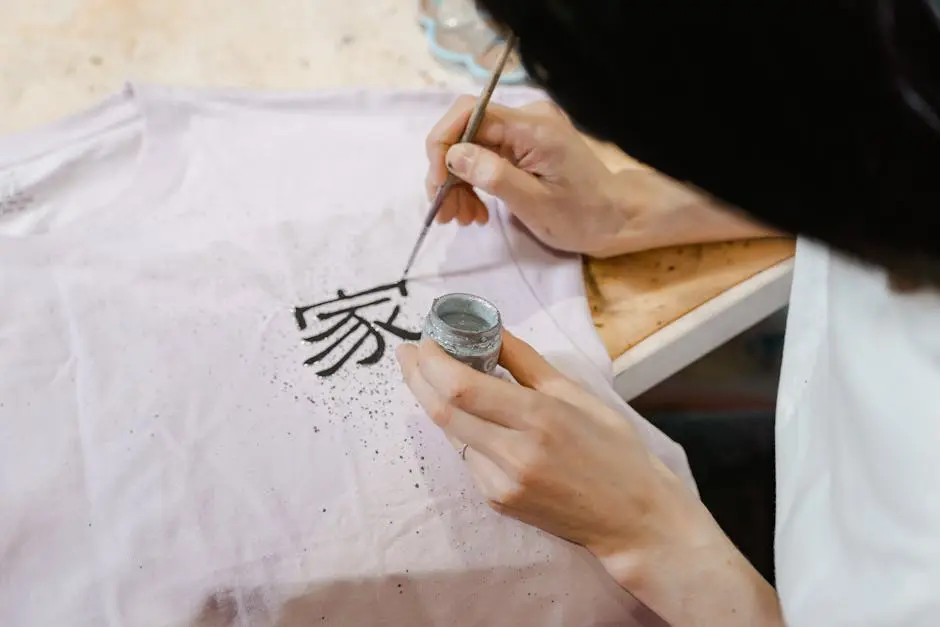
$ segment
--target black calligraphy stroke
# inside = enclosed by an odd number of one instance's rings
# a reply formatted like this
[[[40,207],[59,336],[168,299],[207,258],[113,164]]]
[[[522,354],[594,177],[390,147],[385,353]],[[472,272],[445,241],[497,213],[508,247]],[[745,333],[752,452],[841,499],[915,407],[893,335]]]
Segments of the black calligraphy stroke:
[[[383,357],[386,347],[386,342],[380,330],[383,330],[407,341],[418,341],[421,336],[420,332],[414,332],[396,325],[395,322],[401,310],[400,305],[396,304],[386,319],[369,320],[359,313],[361,310],[391,302],[391,296],[383,296],[360,303],[316,313],[316,319],[320,321],[337,321],[325,330],[303,338],[305,342],[315,344],[324,341],[348,327],[342,335],[318,353],[304,361],[305,366],[313,366],[328,356],[353,334],[361,333],[356,341],[335,364],[317,372],[320,377],[329,377],[339,371],[349,359],[353,357],[369,338],[374,339],[375,347],[370,353],[356,362],[360,365],[373,365]],[[385,284],[373,288],[350,294],[341,289],[337,290],[337,298],[295,308],[294,314],[299,330],[304,331],[308,328],[307,314],[312,310],[335,304],[344,304],[354,299],[396,290],[401,297],[408,297],[406,282],[404,279],[394,283]]]

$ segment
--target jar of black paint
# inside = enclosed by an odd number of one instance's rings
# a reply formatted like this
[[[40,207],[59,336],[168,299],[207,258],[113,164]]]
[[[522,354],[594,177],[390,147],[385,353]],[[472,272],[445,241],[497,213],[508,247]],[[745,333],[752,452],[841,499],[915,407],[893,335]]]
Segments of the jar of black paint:
[[[496,368],[501,347],[501,334],[502,326],[500,313],[493,304],[482,298],[474,295],[461,293],[454,293],[441,296],[434,301],[425,321],[422,336],[432,339],[444,349],[449,355],[479,371],[489,374]]]

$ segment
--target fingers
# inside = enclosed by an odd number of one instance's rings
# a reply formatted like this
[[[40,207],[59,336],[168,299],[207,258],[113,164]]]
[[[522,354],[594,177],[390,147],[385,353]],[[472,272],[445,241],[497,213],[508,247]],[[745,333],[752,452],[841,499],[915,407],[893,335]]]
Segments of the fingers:
[[[526,428],[527,416],[531,414],[539,396],[531,390],[477,371],[449,356],[434,341],[422,341],[418,347],[418,366],[423,377],[444,401],[457,408],[487,421],[512,429]]]
[[[532,196],[541,189],[538,179],[514,165],[518,159],[530,149],[539,126],[538,121],[552,105],[538,102],[526,109],[513,109],[492,103],[488,106],[481,125],[471,144],[461,144],[460,140],[476,102],[472,96],[461,96],[428,134],[426,145],[429,167],[426,183],[430,195],[445,181],[449,171],[468,183],[510,203],[533,200]],[[466,224],[473,221],[486,222],[487,213],[481,214],[480,203],[472,209],[448,208],[446,222],[456,217]]]
[[[521,169],[502,156],[487,148],[473,144],[456,144],[447,151],[445,158],[447,169],[470,185],[502,199],[508,204],[527,203],[536,204],[543,187],[536,177]]]
[[[461,224],[465,226],[475,222],[482,225],[487,223],[489,218],[489,212],[486,206],[469,185],[462,183],[454,187],[444,200],[436,218],[437,222],[443,224],[448,223],[456,218]],[[427,196],[429,201],[436,195],[437,189],[428,177],[425,182]]]
[[[459,98],[431,130],[426,140],[426,150],[430,165],[430,177],[436,185],[442,184],[447,174],[444,164],[444,157],[448,149],[459,141],[469,121],[476,99],[468,94]],[[491,102],[487,107],[483,120],[474,138],[474,142],[481,145],[495,147],[502,145],[505,139],[505,120],[507,115],[511,115],[511,109]]]
[[[516,485],[508,473],[496,462],[471,446],[466,450],[465,462],[474,481],[484,498],[494,506],[501,502],[507,494],[513,493],[516,489]]]
[[[536,129],[541,121],[552,118],[568,119],[566,114],[555,103],[546,100],[531,103],[516,109],[491,102],[487,107],[482,121],[472,143],[499,151],[513,139],[519,141]],[[475,96],[461,95],[427,135],[426,142],[426,152],[432,167],[433,179],[439,186],[446,176],[446,171],[443,167],[444,156],[450,147],[458,143],[465,130],[477,100]]]
[[[608,415],[610,411],[606,404],[547,361],[543,356],[525,342],[504,329],[499,363],[522,385],[596,415]],[[618,422],[621,418],[615,412],[614,419]]]
[[[569,380],[560,372],[550,364],[533,348],[525,342],[504,329],[502,339],[502,348],[500,354],[499,362],[521,385],[558,397],[566,391],[558,388],[570,384]]]
[[[444,201],[436,217],[438,223],[445,224],[455,219],[462,225],[466,226],[474,222],[485,224],[488,219],[488,211],[485,205],[476,194],[472,188],[465,184],[461,184],[454,187]]]
[[[459,189],[452,190],[454,200],[457,205],[457,210],[456,219],[461,226],[467,226],[474,222],[477,209],[482,203],[473,191],[468,186],[460,186]]]
[[[460,185],[454,187],[443,201],[435,219],[438,223],[445,224],[456,218],[459,212],[461,204],[461,198],[467,191],[464,185]],[[432,195],[436,193],[436,188]]]
[[[477,224],[482,225],[486,224],[489,220],[489,212],[487,206],[481,202],[475,216],[475,220]]]
[[[419,347],[411,344],[400,345],[396,352],[405,382],[419,403],[438,426],[442,428],[453,444],[455,440],[469,445],[477,451],[487,455],[493,455],[507,435],[508,429],[500,425],[481,418],[464,411],[450,403],[426,379],[419,365]]]

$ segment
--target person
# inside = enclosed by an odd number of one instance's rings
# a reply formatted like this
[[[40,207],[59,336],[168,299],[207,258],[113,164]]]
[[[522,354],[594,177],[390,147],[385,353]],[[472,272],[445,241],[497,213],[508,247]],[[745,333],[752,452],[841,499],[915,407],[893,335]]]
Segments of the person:
[[[462,97],[429,134],[427,189],[434,190],[450,170],[466,183],[452,192],[439,215],[440,222],[485,223],[489,216],[476,191],[494,195],[547,246],[601,257],[674,244],[748,238],[783,232],[799,235],[777,412],[776,590],[755,571],[698,501],[646,451],[621,416],[556,371],[530,347],[507,333],[500,360],[518,383],[487,377],[459,364],[430,343],[401,346],[398,355],[405,382],[434,421],[453,439],[467,444],[465,460],[481,492],[495,509],[588,548],[614,579],[672,625],[933,626],[940,611],[940,452],[940,186],[936,185],[940,156],[940,7],[936,0],[894,0],[847,3],[737,3],[730,5],[652,3],[496,0],[483,3],[493,18],[518,34],[524,65],[558,104],[489,108],[474,145],[457,143],[474,101]],[[658,169],[609,173],[583,140],[574,124]]]

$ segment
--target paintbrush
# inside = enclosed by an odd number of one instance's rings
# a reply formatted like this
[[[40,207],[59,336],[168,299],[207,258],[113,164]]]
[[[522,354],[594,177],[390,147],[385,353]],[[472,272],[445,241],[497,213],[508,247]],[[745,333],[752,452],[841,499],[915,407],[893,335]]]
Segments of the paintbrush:
[[[481,124],[487,106],[499,81],[500,76],[509,57],[515,45],[516,39],[511,33],[505,40],[505,47],[500,56],[481,95],[477,101],[472,111],[466,128],[460,139],[460,143],[472,142]],[[409,257],[401,280],[406,279],[421,247],[447,195],[455,185],[462,182],[449,171],[445,182],[439,187],[433,199],[426,215],[422,229]]]

